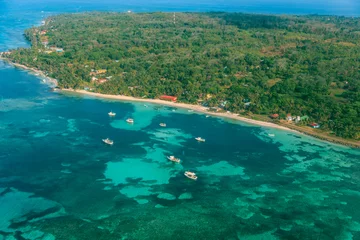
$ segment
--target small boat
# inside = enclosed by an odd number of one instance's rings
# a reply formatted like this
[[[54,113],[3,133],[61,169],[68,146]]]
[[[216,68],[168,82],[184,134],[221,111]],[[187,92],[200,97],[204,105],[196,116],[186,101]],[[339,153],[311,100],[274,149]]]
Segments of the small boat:
[[[275,134],[268,134],[269,137],[275,137]]]
[[[205,142],[205,139],[201,138],[202,137],[200,137],[194,138],[198,141],[201,142]]]
[[[196,178],[198,178],[194,172],[186,171],[184,174],[185,176],[191,179],[196,180],[198,179]]]
[[[181,160],[178,158],[173,157],[175,156],[168,156],[167,159],[173,162],[180,163]]]
[[[188,112],[194,112],[194,110],[188,110]]]
[[[113,140],[111,140],[108,138],[104,139],[102,139],[103,142],[109,145],[113,145]]]
[[[144,106],[144,107],[148,107],[145,103]]]
[[[160,123],[159,125],[162,127],[166,127],[166,123]]]
[[[133,122],[134,124],[134,120],[130,118],[125,121],[132,124]]]
[[[108,115],[112,117],[116,116],[116,113],[115,113],[111,111],[111,112],[108,113]]]
[[[206,114],[206,118],[209,118],[211,116],[207,115]]]

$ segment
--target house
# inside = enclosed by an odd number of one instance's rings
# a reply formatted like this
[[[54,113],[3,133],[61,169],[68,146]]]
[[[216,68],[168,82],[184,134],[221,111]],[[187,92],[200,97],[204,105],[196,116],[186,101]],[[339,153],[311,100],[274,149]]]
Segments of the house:
[[[315,129],[319,128],[320,126],[320,125],[316,123],[312,123],[308,125]]]
[[[102,84],[108,81],[107,79],[103,78],[102,79],[98,79],[97,82],[97,83]]]
[[[52,46],[54,47],[50,47],[49,49],[56,52],[64,52],[63,48],[59,48]]]
[[[273,119],[279,118],[279,114],[272,114],[270,117]]]
[[[92,77],[91,80],[92,81],[96,81],[99,80],[95,77]]]
[[[164,95],[160,96],[160,98],[161,100],[165,100],[175,102],[177,101],[177,97],[175,96]]]
[[[244,105],[245,107],[249,107],[251,104],[251,102],[248,102],[244,103]]]
[[[286,120],[290,122],[291,121],[293,120],[293,116],[292,118],[291,114],[287,114]]]
[[[296,124],[297,123],[301,121],[301,117],[299,116],[298,115],[295,119]]]
[[[96,70],[96,74],[102,74],[107,72],[107,70],[105,69],[98,69],[100,70]]]
[[[40,33],[40,35],[44,35],[48,32],[46,30],[42,30]]]
[[[10,52],[2,52],[1,51],[0,56],[4,56],[9,55],[12,53]]]
[[[226,106],[227,102],[228,101],[222,101],[220,104],[221,107],[224,108]]]

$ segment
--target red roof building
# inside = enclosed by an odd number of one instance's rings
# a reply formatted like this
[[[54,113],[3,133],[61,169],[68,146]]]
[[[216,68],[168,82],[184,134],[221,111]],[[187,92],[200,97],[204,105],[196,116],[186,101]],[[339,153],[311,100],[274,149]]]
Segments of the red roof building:
[[[175,102],[177,101],[177,97],[173,96],[164,95],[160,96],[161,101],[162,100],[165,100]]]
[[[319,128],[320,126],[320,125],[316,123],[312,123],[308,125],[311,126],[313,128]]]
[[[270,117],[274,119],[278,118],[279,116],[279,114],[272,114]]]
[[[99,79],[96,81],[100,84],[107,82],[108,80],[104,78],[100,79]]]

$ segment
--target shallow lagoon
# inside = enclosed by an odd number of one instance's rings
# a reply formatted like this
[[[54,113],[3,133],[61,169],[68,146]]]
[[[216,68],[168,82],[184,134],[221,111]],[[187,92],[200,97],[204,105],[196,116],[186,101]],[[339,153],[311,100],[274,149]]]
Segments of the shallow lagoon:
[[[20,93],[5,91],[6,108],[0,109],[1,148],[0,165],[0,211],[3,217],[0,226],[2,236],[21,236],[27,239],[118,239],[183,239],[184,234],[191,232],[194,238],[207,239],[311,239],[315,236],[321,239],[355,239],[360,237],[360,212],[357,207],[360,199],[359,185],[360,151],[320,141],[310,137],[280,130],[264,128],[202,115],[185,110],[140,103],[126,103],[69,94],[64,95],[47,91],[47,86],[35,77],[4,64],[1,73],[17,76],[11,83],[22,85]],[[196,182],[183,176],[185,170],[197,171],[199,178]],[[169,155],[175,155],[183,160],[179,165],[165,159]],[[108,137],[114,140],[114,146],[104,145],[100,139]],[[136,120],[134,125],[124,122],[130,116]],[[196,135],[206,139],[206,143],[200,143],[195,140]],[[114,119],[106,114],[111,110],[117,113]],[[167,128],[160,127],[159,122],[167,122]]]
[[[124,103],[48,92],[48,88],[37,77],[0,62],[0,239],[107,239],[185,239],[243,239],[360,239],[360,212],[358,208],[360,197],[360,151],[320,141],[306,136],[278,130],[263,128],[188,112],[184,110],[150,105],[146,107],[140,103]],[[322,10],[325,1],[304,1],[289,6],[280,1],[275,5],[265,1],[248,1],[236,8],[234,2],[221,3],[201,1],[192,6],[189,2],[176,3],[166,6],[160,2],[147,6],[138,2],[126,5],[107,0],[99,4],[86,4],[80,0],[66,4],[62,1],[34,1],[16,0],[0,2],[0,50],[28,45],[22,36],[24,28],[40,23],[41,18],[55,13],[91,10],[180,11],[226,10],[255,12],[336,13],[347,15],[358,15],[360,5],[354,1],[346,1],[340,9],[335,1]],[[197,171],[199,178],[197,182],[183,177],[184,170]],[[174,164],[166,159],[166,155],[174,155],[182,159],[181,164]],[[114,146],[104,145],[100,140],[107,137],[114,139]],[[129,125],[124,120],[129,117],[135,118],[135,125]],[[117,113],[116,118],[109,118],[107,114],[111,109]],[[199,143],[193,139],[198,136],[205,138],[206,143]],[[167,128],[160,128],[159,122],[167,122]],[[269,133],[276,135],[269,138]]]

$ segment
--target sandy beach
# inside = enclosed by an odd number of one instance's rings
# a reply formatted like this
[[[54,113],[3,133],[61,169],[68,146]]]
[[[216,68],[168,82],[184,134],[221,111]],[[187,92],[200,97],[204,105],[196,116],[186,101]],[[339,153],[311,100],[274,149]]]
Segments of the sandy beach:
[[[90,92],[84,90],[62,89],[62,91],[83,94],[99,98],[112,99],[122,101],[144,102],[157,104],[180,108],[187,109],[202,113],[209,115],[227,118],[244,122],[256,125],[261,126],[279,129],[300,133],[301,132],[272,123],[255,120],[239,116],[239,115],[232,113],[217,112],[213,112],[209,111],[207,107],[205,107],[198,105],[194,105],[190,104],[173,102],[157,99],[144,99],[127,96],[121,95],[111,95],[98,93]]]

